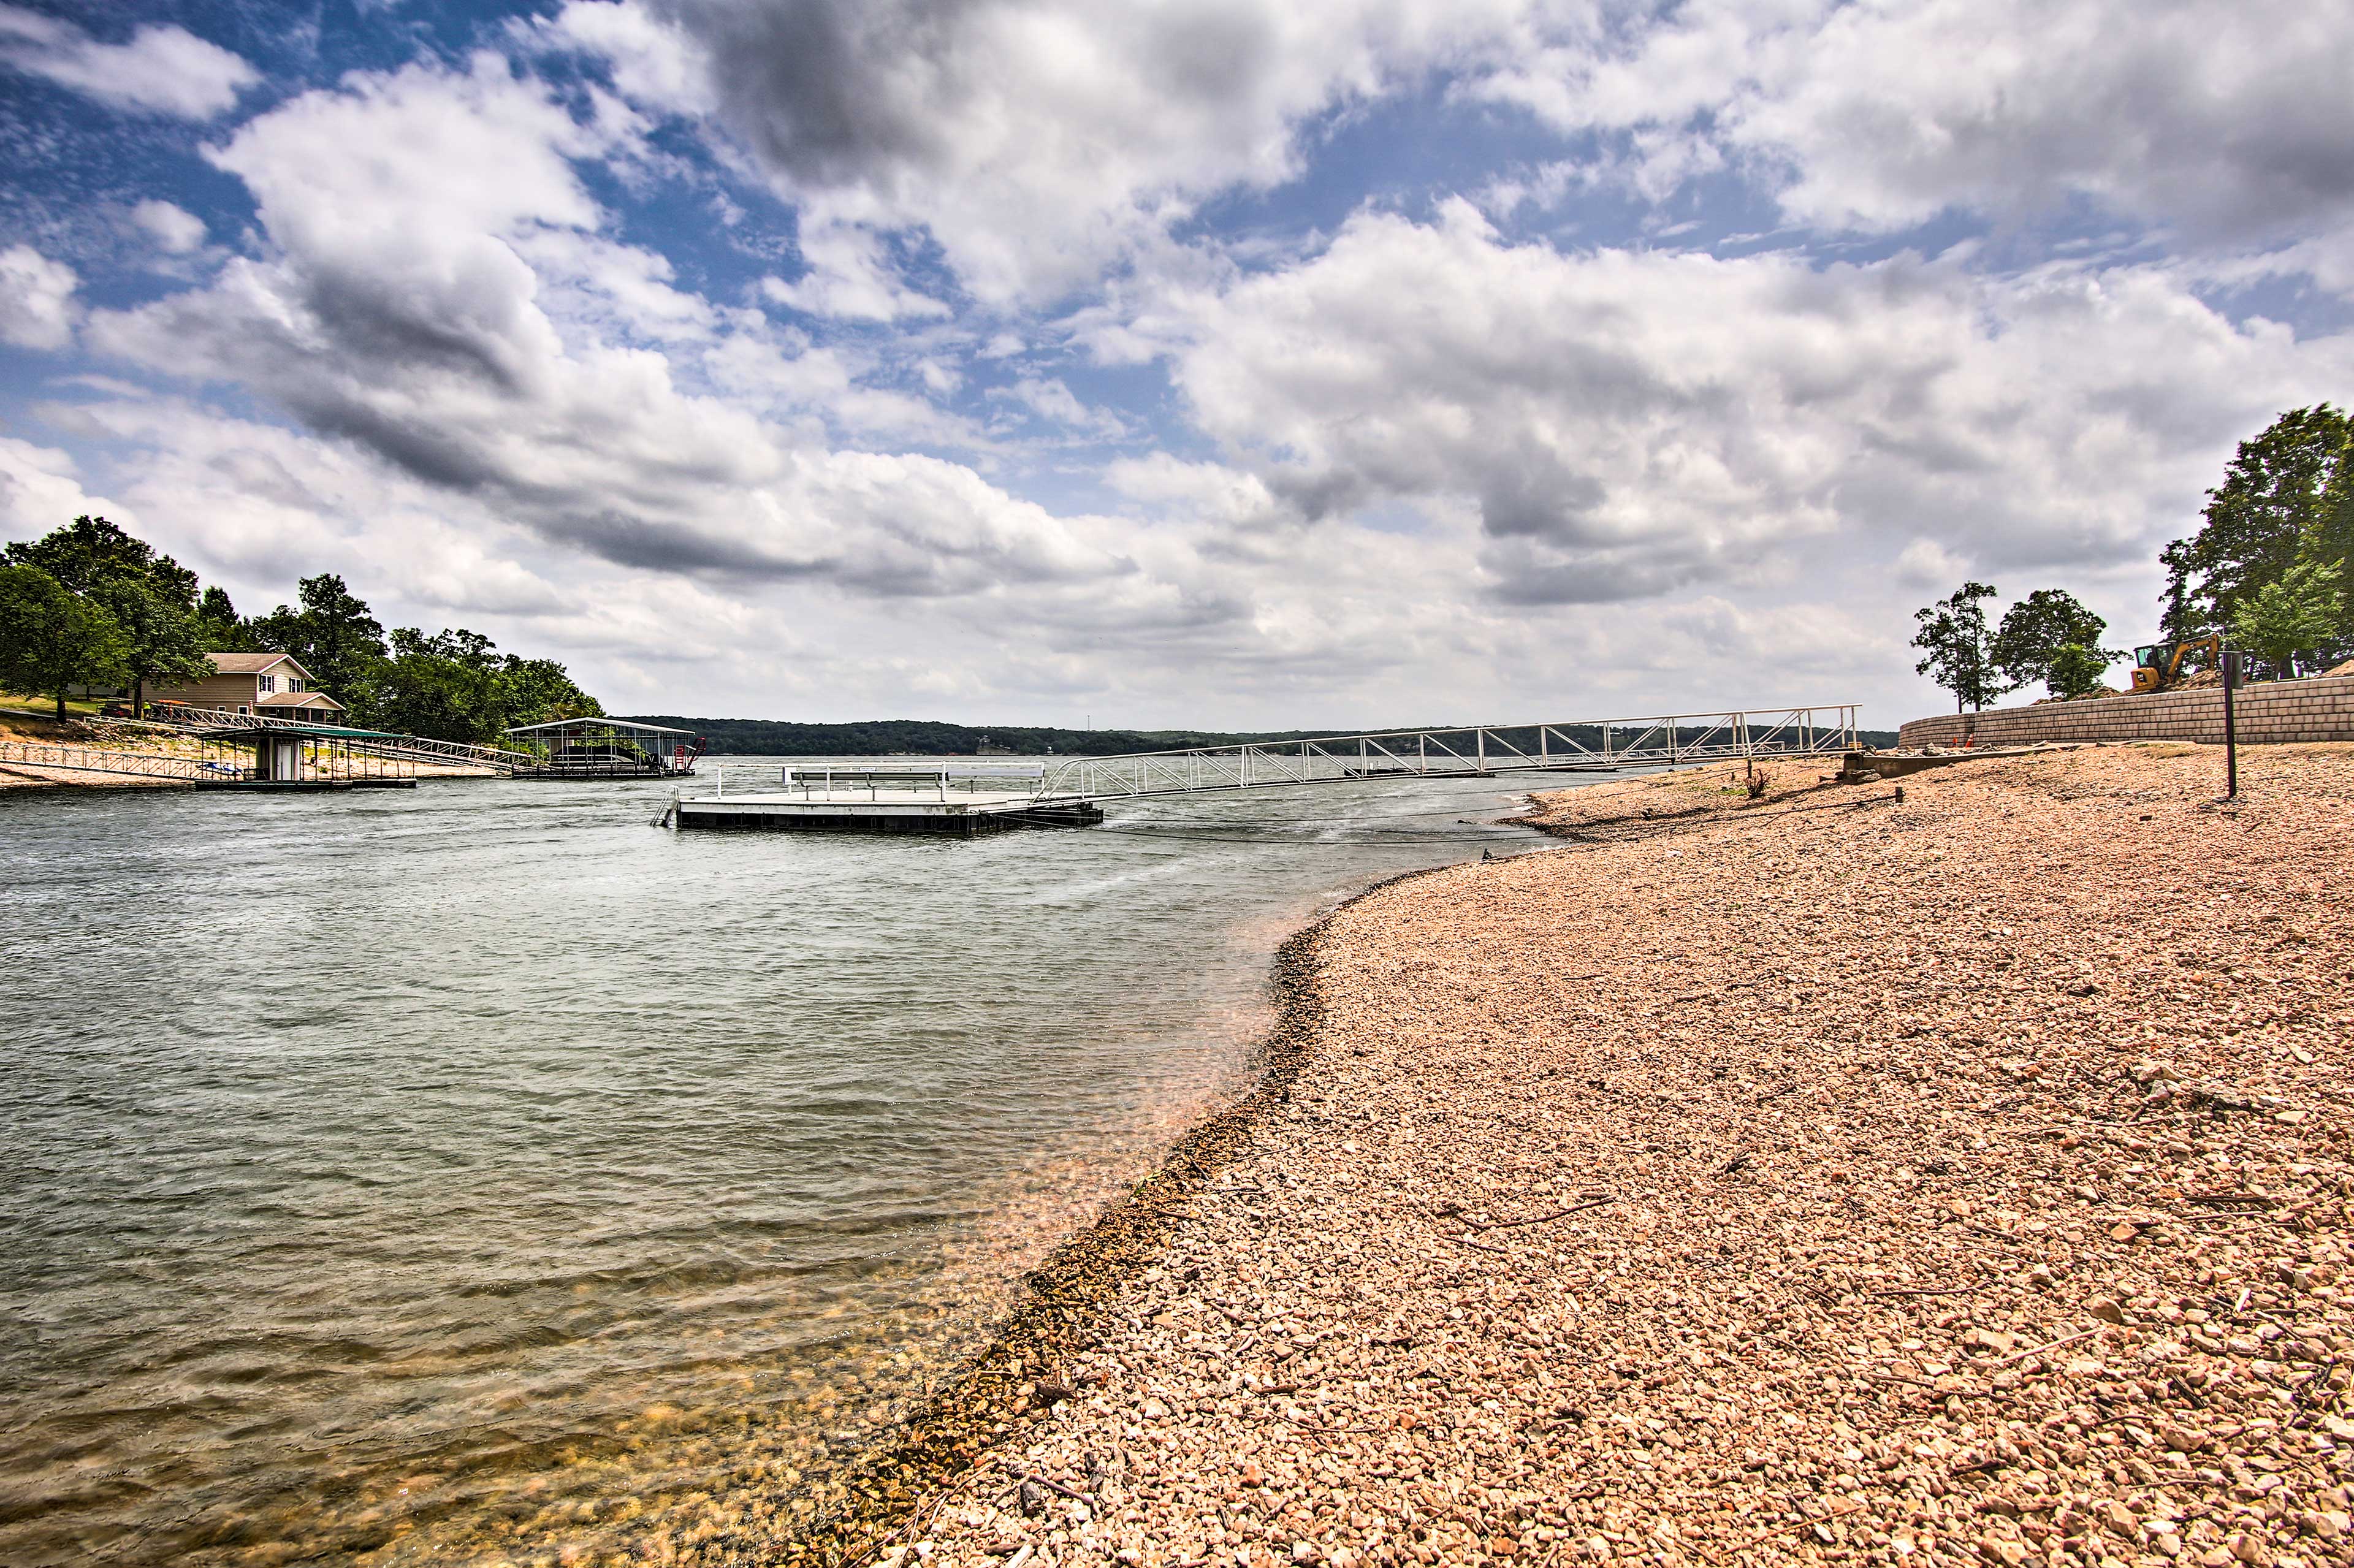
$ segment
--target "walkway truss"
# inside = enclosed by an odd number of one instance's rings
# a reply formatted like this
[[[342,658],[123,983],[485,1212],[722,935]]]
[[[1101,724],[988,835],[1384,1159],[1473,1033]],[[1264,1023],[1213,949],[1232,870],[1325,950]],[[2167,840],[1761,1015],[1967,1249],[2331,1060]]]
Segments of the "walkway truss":
[[[0,742],[0,765],[196,782],[213,782],[242,776],[240,772],[199,757],[127,751],[98,747],[58,746],[30,743]]]
[[[1409,730],[1069,759],[1047,767],[1038,793],[1108,799],[1407,777],[1485,777],[1521,772],[1610,772],[1726,760],[1808,758],[1855,749],[1857,704],[1529,725]]]
[[[410,736],[393,736],[381,740],[352,742],[353,749],[366,755],[413,762],[481,768],[497,774],[511,774],[517,767],[533,765],[540,759],[530,754],[496,747]],[[167,710],[172,717],[143,720],[117,720],[119,725],[190,734],[209,728],[263,727],[292,734],[316,727],[261,715],[246,715],[230,710],[192,708],[175,705]]]

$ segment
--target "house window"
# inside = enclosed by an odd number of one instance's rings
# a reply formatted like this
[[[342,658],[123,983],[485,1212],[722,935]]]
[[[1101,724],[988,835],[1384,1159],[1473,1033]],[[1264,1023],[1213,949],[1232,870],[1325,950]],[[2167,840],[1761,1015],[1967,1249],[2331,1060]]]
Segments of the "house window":
[[[287,690],[291,693],[303,693],[307,688],[305,681],[299,677],[289,677],[287,683]]]
[[[257,676],[257,691],[261,694],[269,694],[276,691],[276,676],[266,674]]]

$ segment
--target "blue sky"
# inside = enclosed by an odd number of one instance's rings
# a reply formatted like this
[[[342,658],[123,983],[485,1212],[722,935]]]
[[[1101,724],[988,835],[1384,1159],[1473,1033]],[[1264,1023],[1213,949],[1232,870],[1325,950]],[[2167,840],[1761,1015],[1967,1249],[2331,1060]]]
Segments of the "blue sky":
[[[1860,700],[1883,724],[1941,705],[1912,670],[1910,610],[1971,575],[2005,591],[2068,587],[2110,617],[2120,645],[2152,635],[2159,546],[2187,531],[2232,447],[2284,408],[2354,395],[2354,32],[2310,5],[2007,1],[1221,0],[1112,6],[1063,0],[568,0],[533,5],[0,4],[0,532],[16,538],[101,510],[261,610],[312,572],[337,570],[393,624],[461,625],[566,661],[615,708],[789,717],[1248,726],[1582,717],[1741,704]]]

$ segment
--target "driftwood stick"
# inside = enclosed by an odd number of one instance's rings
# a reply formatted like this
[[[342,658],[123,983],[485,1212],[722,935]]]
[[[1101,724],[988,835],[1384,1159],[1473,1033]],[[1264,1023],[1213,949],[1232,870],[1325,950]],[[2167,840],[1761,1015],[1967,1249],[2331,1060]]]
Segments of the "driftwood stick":
[[[1087,1494],[1034,1472],[1026,1472],[1010,1465],[1002,1465],[1002,1471],[1019,1480],[1034,1482],[1075,1500],[1088,1501]]]
[[[2030,1358],[2052,1350],[2105,1332],[2112,1325],[2101,1324],[2092,1329],[2038,1346],[2014,1352],[2002,1358],[1995,1364],[2003,1364]]]
[[[1737,1553],[1773,1539],[1861,1510],[1862,1505],[1850,1503],[1844,1508],[1833,1509],[1819,1518],[1799,1520],[1757,1535],[1727,1549],[1727,1553]]]
[[[1482,1232],[1527,1226],[1543,1224],[1617,1202],[1615,1194],[1593,1199],[1558,1211],[1541,1215],[1515,1220],[1481,1224],[1466,1223],[1467,1229]]]

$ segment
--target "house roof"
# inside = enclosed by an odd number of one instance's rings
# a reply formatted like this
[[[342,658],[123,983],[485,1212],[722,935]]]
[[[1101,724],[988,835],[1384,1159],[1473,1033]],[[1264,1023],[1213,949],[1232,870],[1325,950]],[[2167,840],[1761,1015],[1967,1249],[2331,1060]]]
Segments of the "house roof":
[[[303,692],[281,692],[265,694],[257,699],[255,706],[323,706],[342,710],[345,705],[323,693],[307,691]]]
[[[221,674],[245,674],[264,673],[281,662],[291,663],[299,671],[303,668],[290,656],[281,652],[209,652],[205,656],[213,662],[216,672]]]

